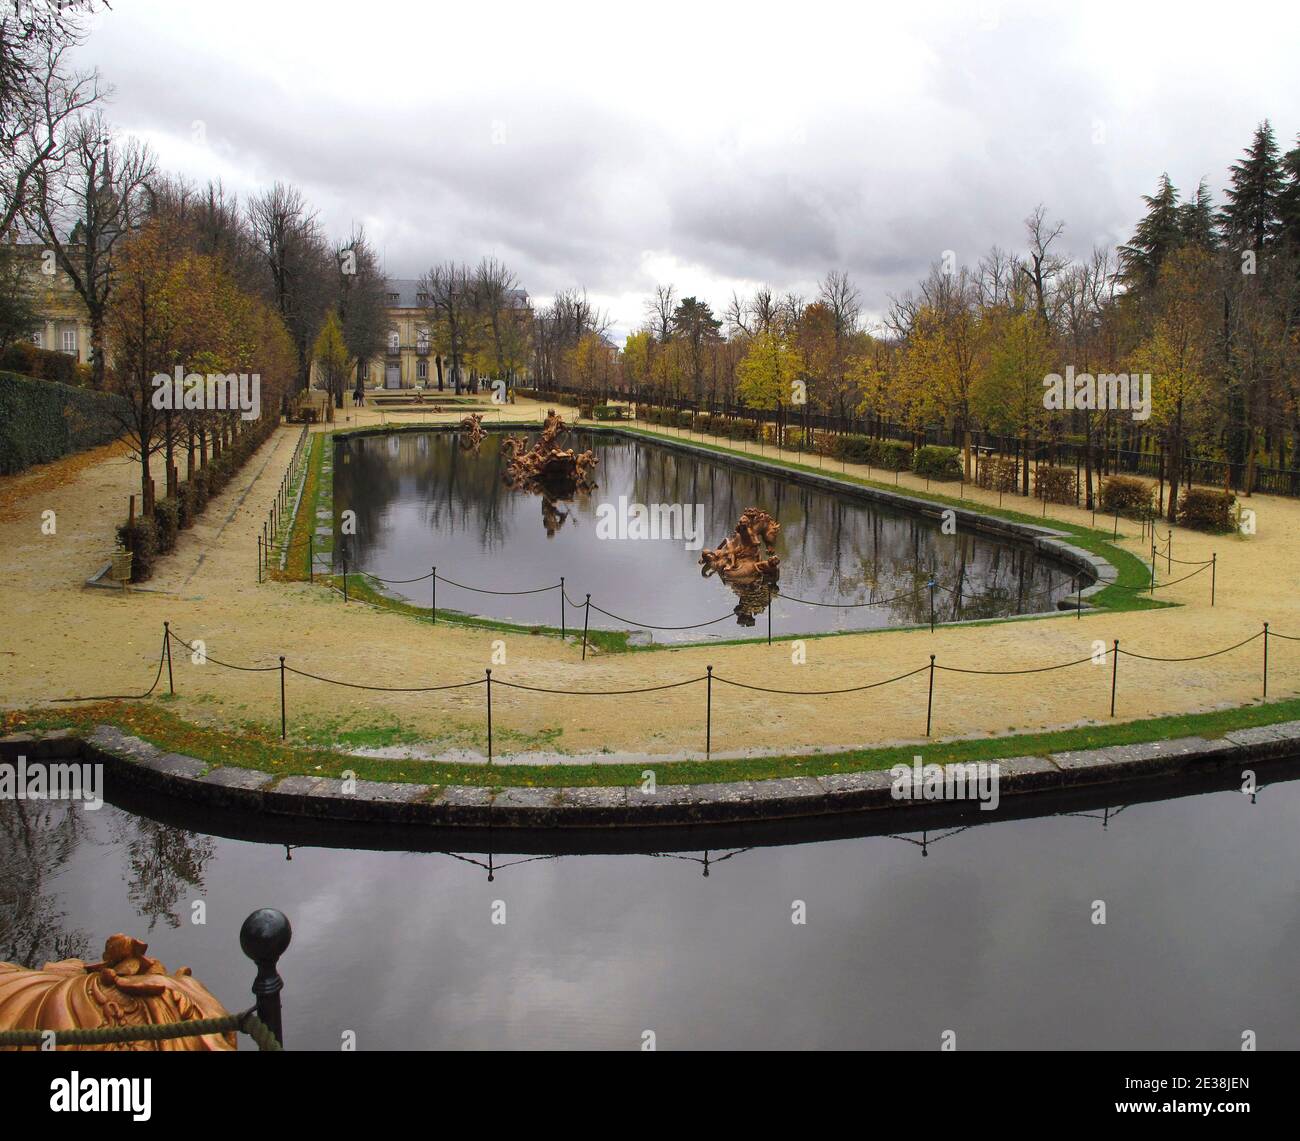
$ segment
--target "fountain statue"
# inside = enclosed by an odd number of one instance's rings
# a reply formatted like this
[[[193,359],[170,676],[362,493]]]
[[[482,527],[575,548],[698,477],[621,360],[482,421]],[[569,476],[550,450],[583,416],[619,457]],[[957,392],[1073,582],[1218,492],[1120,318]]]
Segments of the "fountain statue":
[[[715,549],[705,549],[700,556],[703,577],[708,577],[715,573],[726,583],[733,586],[747,586],[760,583],[774,583],[779,577],[779,557],[774,552],[780,525],[765,510],[750,506],[742,513],[733,534],[727,538]]]
[[[580,453],[560,446],[560,440],[566,430],[563,419],[551,408],[544,422],[541,438],[528,449],[523,438],[510,435],[503,440],[502,448],[508,463],[505,479],[508,486],[533,490],[543,487],[570,495],[577,491],[588,491],[595,487],[591,472],[599,461],[591,449]]]
[[[39,971],[0,961],[0,1030],[54,1030],[56,1048],[147,1051],[223,1051],[236,1049],[235,1032],[200,1035],[156,1041],[133,1041],[92,1046],[59,1047],[56,1033],[62,1030],[114,1027],[139,1027],[220,1017],[229,1014],[218,1000],[184,967],[169,975],[161,962],[145,955],[148,945],[125,934],[115,934],[106,940],[103,961],[88,964],[77,957],[48,963]]]
[[[478,413],[472,413],[463,418],[460,424],[460,430],[462,434],[460,440],[462,447],[469,449],[478,448],[486,434],[482,425],[483,415]]]
[[[502,440],[502,452],[508,464],[503,480],[510,488],[539,494],[542,498],[542,518],[548,538],[553,538],[570,515],[558,505],[578,493],[587,494],[596,487],[592,471],[599,461],[592,450],[579,452],[559,446],[565,427],[563,419],[551,408],[546,418],[540,439],[529,448],[524,438],[508,435]]]

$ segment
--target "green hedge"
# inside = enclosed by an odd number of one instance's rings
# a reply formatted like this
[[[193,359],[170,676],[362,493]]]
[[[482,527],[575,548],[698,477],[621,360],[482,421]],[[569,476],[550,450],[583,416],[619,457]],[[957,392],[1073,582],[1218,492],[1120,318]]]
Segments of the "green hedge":
[[[0,474],[12,474],[35,464],[53,461],[65,455],[110,442],[122,433],[121,419],[126,416],[130,406],[119,396],[0,371]]]
[[[29,342],[20,341],[7,346],[0,355],[0,371],[12,372],[26,377],[44,380],[53,380],[74,385],[87,383],[92,375],[90,366],[81,364],[71,354],[38,348]]]
[[[912,456],[911,467],[914,473],[935,480],[960,480],[964,473],[960,448],[932,445],[925,445],[915,450]]]

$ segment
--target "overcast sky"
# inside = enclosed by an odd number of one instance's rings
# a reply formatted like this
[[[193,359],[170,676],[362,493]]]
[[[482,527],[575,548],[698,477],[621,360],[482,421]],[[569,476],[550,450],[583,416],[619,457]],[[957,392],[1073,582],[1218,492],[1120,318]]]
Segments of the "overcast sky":
[[[438,260],[502,257],[539,301],[567,286],[584,286],[612,318],[618,338],[642,321],[645,296],[661,281],[723,307],[731,292],[763,283],[812,295],[827,269],[848,270],[874,316],[948,250],[972,265],[991,244],[1021,248],[1024,217],[1039,203],[1065,223],[1071,252],[1126,239],[1162,169],[1186,192],[1206,175],[1216,195],[1259,119],[1270,117],[1285,150],[1300,131],[1300,5],[1237,0],[1230,4],[1122,2],[817,3],[539,3],[430,4],[413,0],[112,0],[114,10],[97,16],[82,54],[115,87],[109,117],[153,144],[163,166],[202,181],[217,177],[242,196],[279,179],[300,185],[337,238],[362,222],[393,276],[416,276]]]

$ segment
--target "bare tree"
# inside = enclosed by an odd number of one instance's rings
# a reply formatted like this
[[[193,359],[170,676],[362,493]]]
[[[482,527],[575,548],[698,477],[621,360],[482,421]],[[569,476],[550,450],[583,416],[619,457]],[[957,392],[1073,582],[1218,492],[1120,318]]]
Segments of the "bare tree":
[[[646,309],[650,322],[652,335],[661,343],[666,343],[670,338],[672,331],[673,313],[676,307],[675,287],[670,285],[657,285],[654,296],[647,302]]]
[[[248,205],[249,223],[269,274],[270,299],[286,323],[294,342],[298,360],[297,387],[301,390],[309,385],[313,342],[330,304],[332,254],[320,232],[315,211],[310,211],[298,188],[277,182],[271,189],[253,198]]]
[[[37,2],[11,3],[0,16],[0,234],[7,233],[15,222],[25,217],[36,189],[36,176],[41,169],[59,166],[70,140],[66,127],[103,94],[97,73],[73,70],[67,63],[67,52],[83,40],[82,18],[94,10],[90,0],[70,3]]]
[[[419,291],[425,297],[430,323],[437,327],[440,339],[445,347],[455,393],[461,393],[463,360],[472,334],[472,326],[477,306],[474,274],[466,264],[449,261],[432,268],[419,279]],[[440,373],[438,388],[442,387],[443,379]]]
[[[147,185],[156,172],[150,148],[133,139],[119,139],[99,113],[80,116],[71,129],[62,163],[53,168],[40,167],[35,173],[35,212],[39,237],[53,250],[57,262],[86,306],[91,333],[92,384],[102,389],[105,377],[104,322],[112,290],[115,253],[121,241],[141,224],[148,211]]]
[[[1048,295],[1053,280],[1067,264],[1066,259],[1051,252],[1050,247],[1064,230],[1064,222],[1046,223],[1045,207],[1040,204],[1025,221],[1029,242],[1028,263],[1021,267],[1021,276],[1028,281],[1032,289],[1037,313],[1044,326],[1049,328]]]

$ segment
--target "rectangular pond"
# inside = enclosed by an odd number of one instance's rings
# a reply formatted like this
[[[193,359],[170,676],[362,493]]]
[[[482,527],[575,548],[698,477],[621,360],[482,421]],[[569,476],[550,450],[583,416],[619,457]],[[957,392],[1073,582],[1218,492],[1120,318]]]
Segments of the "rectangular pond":
[[[768,586],[739,587],[701,574],[700,546],[715,547],[731,534],[746,507],[759,506],[779,521],[780,574],[771,597],[773,630],[784,636],[928,624],[933,600],[936,621],[974,620],[1053,610],[1076,589],[1073,569],[1023,543],[961,527],[948,535],[934,519],[856,494],[813,487],[731,462],[612,432],[570,431],[564,444],[598,456],[593,491],[554,496],[508,487],[501,434],[489,433],[477,447],[468,447],[458,432],[432,430],[341,437],[333,465],[336,568],[346,553],[349,572],[363,571],[385,582],[387,591],[421,606],[431,605],[430,570],[438,567],[437,607],[525,625],[560,625],[560,578],[565,582],[567,626],[581,627],[586,594],[591,593],[590,627],[633,631],[637,641],[677,642],[761,636],[767,632]],[[354,534],[342,533],[346,511],[355,512]]]

